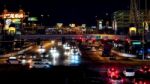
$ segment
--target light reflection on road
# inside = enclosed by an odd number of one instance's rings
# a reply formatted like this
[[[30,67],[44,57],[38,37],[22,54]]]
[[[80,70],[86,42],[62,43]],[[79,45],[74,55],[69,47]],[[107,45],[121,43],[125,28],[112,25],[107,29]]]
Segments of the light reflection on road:
[[[81,59],[80,55],[81,56],[80,50],[76,47],[74,47],[70,45],[67,43],[61,46],[62,48],[63,49],[58,49],[60,48],[60,44],[59,47],[54,47],[50,48],[49,52],[50,52],[52,64],[54,66],[60,65],[69,66],[79,65],[81,60],[80,57]],[[63,57],[65,59],[60,59]]]

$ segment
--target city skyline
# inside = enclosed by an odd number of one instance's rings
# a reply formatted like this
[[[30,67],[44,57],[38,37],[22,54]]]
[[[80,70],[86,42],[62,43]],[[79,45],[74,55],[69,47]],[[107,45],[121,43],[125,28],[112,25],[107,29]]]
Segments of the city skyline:
[[[50,23],[54,24],[58,22],[62,22],[66,24],[71,23],[75,23],[80,24],[84,23],[89,24],[91,25],[96,24],[96,19],[99,19],[110,20],[112,16],[113,12],[117,11],[118,10],[129,10],[130,8],[130,0],[122,0],[124,1],[117,0],[113,1],[107,0],[104,1],[100,0],[89,1],[81,0],[83,1],[76,0],[66,1],[68,0],[63,0],[45,1],[47,0],[43,1],[39,0],[40,1],[32,0],[1,0],[0,3],[0,12],[2,13],[5,5],[9,12],[10,11],[18,11],[20,7],[21,8],[25,10],[24,11],[29,13],[31,17],[32,16],[36,16],[40,18],[38,19],[41,19],[40,15],[44,15],[44,18],[49,19]],[[142,2],[141,4],[143,4]],[[142,6],[141,7],[142,9]]]

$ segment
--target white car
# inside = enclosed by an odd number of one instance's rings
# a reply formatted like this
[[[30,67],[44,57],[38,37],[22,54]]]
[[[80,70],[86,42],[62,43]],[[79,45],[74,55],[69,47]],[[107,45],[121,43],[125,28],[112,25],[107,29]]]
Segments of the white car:
[[[51,62],[47,60],[37,59],[38,60],[33,60],[32,63],[31,62],[29,68],[50,68],[51,63],[49,63]]]
[[[31,64],[30,67],[31,68],[50,68],[50,64],[49,63],[39,62],[35,62]]]
[[[47,59],[42,59],[42,62],[50,65],[52,64],[51,61],[50,61]]]
[[[18,60],[17,57],[9,57],[9,59],[7,61],[8,64],[20,64],[22,62]]]
[[[135,76],[135,70],[131,68],[128,68],[124,70],[123,73],[126,77],[131,77]]]

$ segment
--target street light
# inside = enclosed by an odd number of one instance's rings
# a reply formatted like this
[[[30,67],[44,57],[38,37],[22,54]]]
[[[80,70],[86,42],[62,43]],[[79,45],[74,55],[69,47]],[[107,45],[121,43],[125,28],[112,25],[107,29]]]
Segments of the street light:
[[[44,15],[42,13],[41,16],[41,26],[43,26],[43,23],[42,23]]]

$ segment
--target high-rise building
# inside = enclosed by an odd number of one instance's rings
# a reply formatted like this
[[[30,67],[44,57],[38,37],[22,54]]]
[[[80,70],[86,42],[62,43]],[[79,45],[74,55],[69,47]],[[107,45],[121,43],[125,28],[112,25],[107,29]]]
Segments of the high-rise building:
[[[117,21],[117,25],[118,29],[125,28],[130,28],[128,27],[135,25],[131,23],[133,22],[130,21],[130,11],[128,10],[120,10],[115,12],[114,12],[113,16],[116,21]],[[138,16],[139,20],[139,24],[138,22],[139,26],[139,29],[144,27],[142,26],[144,25],[142,25],[145,20],[144,18],[147,17],[147,23],[150,24],[150,10],[149,10],[147,15],[144,14],[144,10],[140,10],[142,11],[139,11],[139,18]]]

